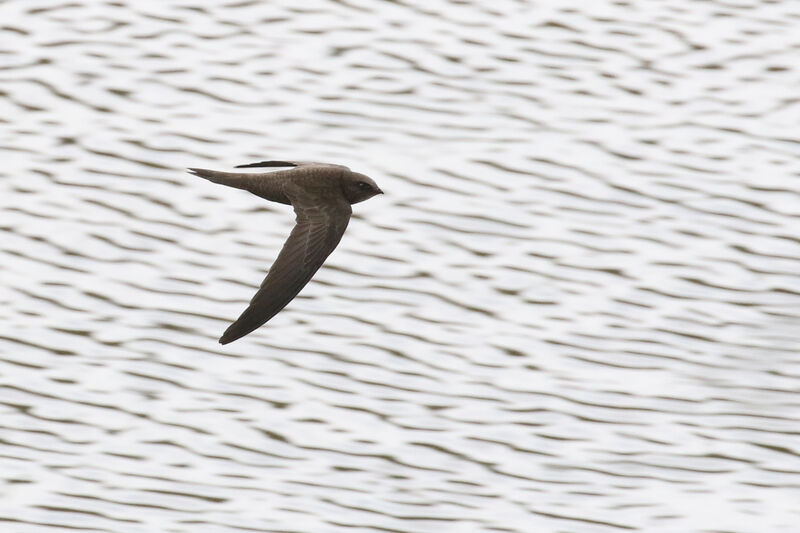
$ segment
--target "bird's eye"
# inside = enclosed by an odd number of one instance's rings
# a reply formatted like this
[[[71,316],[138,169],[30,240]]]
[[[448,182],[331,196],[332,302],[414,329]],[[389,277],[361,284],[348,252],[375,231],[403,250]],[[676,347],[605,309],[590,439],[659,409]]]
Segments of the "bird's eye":
[[[366,182],[361,181],[357,183],[357,186],[361,189],[367,189],[371,188],[370,184],[369,184]]]

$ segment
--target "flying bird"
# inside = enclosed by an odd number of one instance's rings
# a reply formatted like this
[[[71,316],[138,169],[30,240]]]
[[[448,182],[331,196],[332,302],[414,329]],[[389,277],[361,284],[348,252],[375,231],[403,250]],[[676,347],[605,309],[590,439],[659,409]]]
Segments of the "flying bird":
[[[310,162],[264,161],[239,166],[235,168],[277,167],[292,168],[261,173],[222,172],[190,167],[189,172],[215,183],[246,190],[266,200],[292,205],[296,215],[296,224],[271,268],[246,310],[228,327],[218,341],[223,345],[234,341],[250,333],[268,321],[286,306],[308,282],[338,244],[348,224],[352,212],[351,205],[364,201],[383,192],[370,177],[351,171],[347,166]]]

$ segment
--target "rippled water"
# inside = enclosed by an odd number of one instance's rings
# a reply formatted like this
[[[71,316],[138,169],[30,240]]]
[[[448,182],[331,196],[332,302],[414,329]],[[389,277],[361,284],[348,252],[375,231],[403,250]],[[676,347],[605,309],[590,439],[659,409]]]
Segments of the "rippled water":
[[[797,532],[800,522],[800,178],[798,172],[800,4],[792,1],[348,1],[274,2],[20,0],[1,2],[0,79],[0,403],[0,527],[3,531],[214,532],[533,532]],[[228,347],[215,341],[248,302],[293,224],[292,209],[186,175],[187,165],[223,169],[265,157],[340,162],[373,177],[388,194],[360,205],[340,246],[300,297],[265,327]]]

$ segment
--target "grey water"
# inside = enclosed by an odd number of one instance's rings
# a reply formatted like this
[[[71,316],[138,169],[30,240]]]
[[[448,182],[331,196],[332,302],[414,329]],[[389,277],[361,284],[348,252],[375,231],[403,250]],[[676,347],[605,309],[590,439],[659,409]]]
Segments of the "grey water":
[[[151,1],[19,0],[0,3],[0,530],[11,532],[543,532],[798,532],[800,522],[800,4],[791,0],[552,1],[474,0]],[[186,166],[222,169],[268,158],[330,161],[369,174],[387,194],[359,205],[340,246],[297,299],[263,328],[224,348],[216,340],[253,294],[293,225],[292,209],[185,174]]]

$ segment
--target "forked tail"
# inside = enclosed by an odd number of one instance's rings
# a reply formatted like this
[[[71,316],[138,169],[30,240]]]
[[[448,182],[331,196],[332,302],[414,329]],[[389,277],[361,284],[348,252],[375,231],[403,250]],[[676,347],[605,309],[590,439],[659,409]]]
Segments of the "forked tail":
[[[281,171],[257,174],[244,172],[240,173],[223,172],[206,169],[192,168],[188,168],[188,172],[215,183],[246,190],[256,195],[268,200],[285,204],[290,204],[290,201],[284,192],[281,179],[285,174]]]

